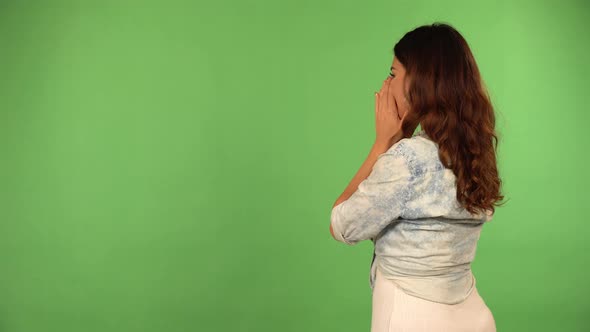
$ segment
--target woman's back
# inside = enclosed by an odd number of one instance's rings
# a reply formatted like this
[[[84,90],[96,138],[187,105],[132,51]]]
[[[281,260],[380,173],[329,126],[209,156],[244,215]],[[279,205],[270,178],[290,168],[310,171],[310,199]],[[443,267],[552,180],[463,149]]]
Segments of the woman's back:
[[[401,141],[400,153],[406,155],[411,177],[409,185],[414,187],[409,194],[400,218],[383,229],[374,239],[375,249],[374,261],[371,265],[370,285],[373,289],[377,265],[385,277],[395,282],[408,294],[432,301],[448,304],[459,303],[466,299],[473,290],[476,282],[471,270],[471,263],[475,257],[476,249],[483,223],[492,219],[490,215],[473,215],[460,206],[456,198],[455,177],[451,170],[444,167],[439,159],[437,146],[422,131],[411,138]]]
[[[472,215],[459,204],[456,198],[455,177],[451,170],[444,167],[439,159],[437,145],[427,137],[423,130],[411,137],[400,140],[379,157],[369,177],[360,184],[358,190],[346,201],[334,207],[332,214],[332,224],[336,234],[343,242],[352,245],[369,238],[374,242],[375,250],[370,270],[370,288],[374,288],[377,265],[386,278],[394,281],[409,294],[432,301],[449,304],[459,303],[467,297],[475,286],[475,279],[471,272],[470,264],[475,257],[477,242],[484,222],[491,220],[492,216],[485,214]]]

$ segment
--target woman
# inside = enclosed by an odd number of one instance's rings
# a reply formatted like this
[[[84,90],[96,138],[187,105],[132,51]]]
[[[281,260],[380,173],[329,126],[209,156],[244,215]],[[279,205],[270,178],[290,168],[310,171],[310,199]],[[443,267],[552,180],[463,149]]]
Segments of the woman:
[[[471,267],[480,233],[485,222],[491,221],[497,202],[505,197],[499,194],[501,184],[496,163],[496,142],[494,110],[483,84],[475,61],[468,45],[460,33],[448,24],[435,23],[419,27],[405,34],[393,48],[394,56],[390,74],[376,96],[376,138],[368,157],[332,209],[330,231],[336,240],[352,245],[364,240],[372,240],[375,248],[370,270],[370,285],[372,289],[372,332],[391,331],[470,331],[497,331],[493,314],[479,294]],[[422,130],[413,134],[419,124]]]

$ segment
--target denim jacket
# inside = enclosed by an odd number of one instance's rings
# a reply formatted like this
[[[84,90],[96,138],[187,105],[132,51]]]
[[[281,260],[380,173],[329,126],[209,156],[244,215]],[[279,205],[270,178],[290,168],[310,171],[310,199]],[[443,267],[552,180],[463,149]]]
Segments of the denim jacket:
[[[474,259],[478,240],[484,223],[493,219],[491,212],[472,214],[462,207],[456,199],[456,178],[452,170],[445,168],[438,157],[438,144],[433,141],[422,130],[409,138],[402,139],[378,157],[369,176],[359,184],[358,189],[346,200],[333,207],[331,214],[331,223],[335,238],[339,241],[349,245],[354,245],[363,240],[371,240],[374,244],[373,260],[370,265],[369,285],[374,290],[376,268],[380,269],[385,277],[395,282],[408,294],[435,302],[450,304],[462,302],[474,289],[476,281],[471,269],[471,263]]]

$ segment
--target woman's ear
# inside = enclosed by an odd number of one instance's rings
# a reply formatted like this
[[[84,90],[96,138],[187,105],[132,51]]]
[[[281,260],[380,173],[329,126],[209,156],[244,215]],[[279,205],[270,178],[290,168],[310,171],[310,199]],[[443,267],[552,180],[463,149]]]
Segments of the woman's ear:
[[[399,111],[401,117],[405,116],[406,113],[410,111],[410,105],[406,98],[404,97],[402,104]]]
[[[411,83],[411,81],[410,77],[406,76],[405,75],[403,82],[403,88],[404,102],[408,103],[409,105],[409,91]]]

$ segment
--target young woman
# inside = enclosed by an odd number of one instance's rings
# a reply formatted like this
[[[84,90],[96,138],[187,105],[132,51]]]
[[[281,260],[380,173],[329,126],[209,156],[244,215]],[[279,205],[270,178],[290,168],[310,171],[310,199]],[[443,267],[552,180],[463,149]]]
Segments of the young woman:
[[[332,209],[330,231],[336,240],[351,245],[363,240],[372,240],[375,248],[370,270],[370,284],[372,291],[372,332],[409,331],[424,331],[483,332],[496,331],[495,318],[476,289],[476,280],[471,268],[480,234],[484,224],[492,219],[498,201],[504,198],[500,193],[501,182],[496,165],[497,140],[494,110],[467,42],[455,28],[443,22],[419,27],[405,34],[393,48],[394,56],[390,74],[375,97],[376,138],[368,157]],[[419,124],[422,130],[413,134]]]

